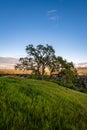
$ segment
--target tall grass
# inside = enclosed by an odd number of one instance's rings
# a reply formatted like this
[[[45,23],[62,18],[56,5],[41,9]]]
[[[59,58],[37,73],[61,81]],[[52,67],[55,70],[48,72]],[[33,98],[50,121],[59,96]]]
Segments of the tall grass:
[[[35,80],[24,79],[16,78],[0,78],[0,130],[87,130],[87,95],[82,93],[71,90],[57,85],[57,84],[50,82]]]

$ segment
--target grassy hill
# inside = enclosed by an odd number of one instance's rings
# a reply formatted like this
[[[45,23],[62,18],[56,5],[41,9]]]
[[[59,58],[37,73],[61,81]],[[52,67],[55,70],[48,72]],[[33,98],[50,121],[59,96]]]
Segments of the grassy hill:
[[[0,78],[0,130],[87,130],[87,94],[82,93],[65,88],[57,85],[57,84],[50,82],[35,80],[26,79],[18,78]]]

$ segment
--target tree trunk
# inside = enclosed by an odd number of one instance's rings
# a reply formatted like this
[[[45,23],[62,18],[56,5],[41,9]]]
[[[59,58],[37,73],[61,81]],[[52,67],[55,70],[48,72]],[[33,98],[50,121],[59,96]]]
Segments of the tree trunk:
[[[45,67],[46,66],[42,65],[42,74],[41,77],[43,81],[44,79]]]

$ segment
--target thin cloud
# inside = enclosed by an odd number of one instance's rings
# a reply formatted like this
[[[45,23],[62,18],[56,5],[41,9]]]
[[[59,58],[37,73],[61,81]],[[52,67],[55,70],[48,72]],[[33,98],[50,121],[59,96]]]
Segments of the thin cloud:
[[[48,10],[48,14],[56,13],[58,11],[54,9],[52,10]]]
[[[52,20],[52,28],[57,29],[58,27],[58,22],[60,18],[59,13],[58,15],[58,10],[54,9],[50,10],[47,11],[47,16],[50,23]]]
[[[59,17],[57,16],[50,16],[49,19],[52,20],[58,20]]]
[[[56,9],[51,9],[53,10],[48,10],[47,14],[48,12],[48,19],[50,20],[57,21],[59,18],[58,13]]]

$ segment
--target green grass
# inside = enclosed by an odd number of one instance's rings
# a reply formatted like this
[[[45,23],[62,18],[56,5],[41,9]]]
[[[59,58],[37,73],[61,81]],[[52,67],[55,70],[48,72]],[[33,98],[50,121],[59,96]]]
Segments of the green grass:
[[[0,130],[87,130],[87,94],[82,93],[65,88],[57,85],[57,84],[50,82],[35,80],[26,79],[18,78],[0,78]]]

